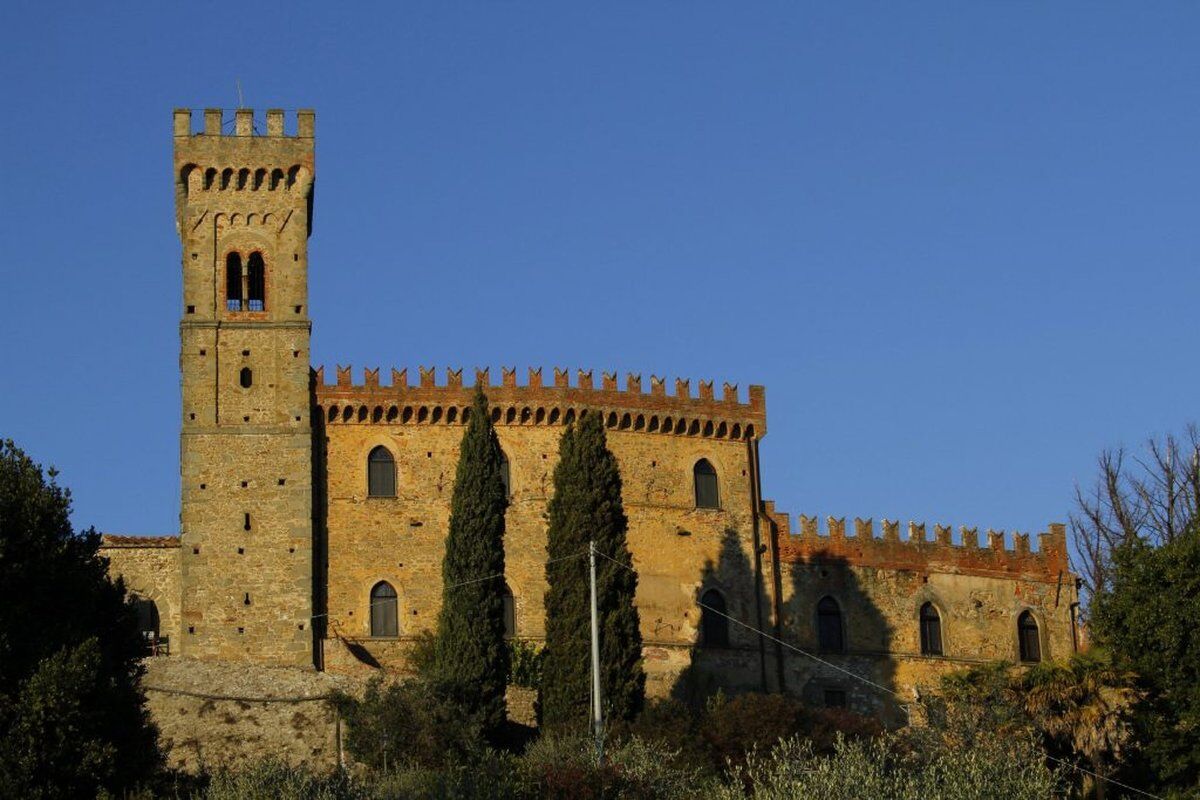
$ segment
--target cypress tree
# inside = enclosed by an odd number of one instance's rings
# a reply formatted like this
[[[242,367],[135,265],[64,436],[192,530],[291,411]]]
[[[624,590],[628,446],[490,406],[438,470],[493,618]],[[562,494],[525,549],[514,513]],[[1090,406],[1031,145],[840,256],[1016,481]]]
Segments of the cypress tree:
[[[503,593],[505,512],[509,501],[502,476],[502,453],[489,413],[487,398],[478,389],[462,441],[451,503],[451,513],[443,567],[443,594],[432,663],[431,679],[438,693],[478,719],[485,731],[494,732],[504,723],[506,714],[505,689],[509,654],[505,640]]]
[[[554,473],[554,495],[547,507],[549,517],[546,610],[546,650],[543,665],[540,699],[541,722],[548,727],[585,728],[589,718],[590,690],[590,624],[588,566],[586,555],[589,541],[594,541],[597,549],[597,600],[601,648],[601,687],[607,719],[632,719],[643,707],[645,679],[641,661],[641,639],[638,613],[634,604],[637,581],[626,540],[627,520],[623,508],[619,467],[607,444],[601,415],[593,411],[565,430],[560,443],[560,457]]]

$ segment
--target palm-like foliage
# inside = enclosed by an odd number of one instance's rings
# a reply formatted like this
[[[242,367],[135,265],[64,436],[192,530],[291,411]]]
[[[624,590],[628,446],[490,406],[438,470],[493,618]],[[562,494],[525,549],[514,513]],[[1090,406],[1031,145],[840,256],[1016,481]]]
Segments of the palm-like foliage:
[[[1012,688],[1016,698],[1027,713],[1056,748],[1085,760],[1092,771],[1102,776],[1109,774],[1125,757],[1133,742],[1135,709],[1146,693],[1135,687],[1135,675],[1114,665],[1110,656],[1102,650],[1074,655],[1067,663],[1042,664],[1015,678]],[[1104,797],[1103,781],[1094,786],[1095,796]]]

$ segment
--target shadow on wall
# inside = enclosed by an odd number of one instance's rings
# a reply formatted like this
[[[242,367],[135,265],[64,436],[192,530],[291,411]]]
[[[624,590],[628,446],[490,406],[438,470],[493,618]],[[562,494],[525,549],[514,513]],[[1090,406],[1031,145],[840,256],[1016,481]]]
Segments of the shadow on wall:
[[[765,678],[765,672],[772,656],[773,642],[756,633],[754,629],[771,632],[768,620],[760,619],[762,611],[769,607],[761,585],[760,575],[746,549],[748,545],[735,529],[727,528],[723,533],[717,562],[706,559],[694,597],[694,612],[698,631],[696,643],[692,646],[690,663],[678,676],[671,690],[671,697],[697,708],[719,690],[727,694],[766,690],[769,686]]]
[[[818,553],[806,563],[780,564],[775,591],[784,599],[777,608],[775,625],[768,619],[758,622],[758,604],[770,608],[745,543],[735,529],[725,531],[717,561],[706,561],[695,596],[698,636],[689,663],[672,686],[671,697],[698,707],[719,690],[727,694],[780,689],[800,697],[811,708],[840,707],[875,716],[890,725],[902,724],[906,718],[894,695],[895,663],[890,655],[892,635],[886,619],[859,582],[871,578],[873,570],[864,570],[861,577],[843,557]],[[755,627],[812,656],[781,645],[755,632]]]
[[[313,619],[310,627],[314,638],[313,644],[314,666],[319,670],[324,669],[324,656],[323,647],[328,635],[328,543],[327,520],[327,453],[325,419],[316,400],[316,378],[315,373],[310,377],[310,395],[312,446],[312,532],[313,542],[312,563]]]
[[[905,723],[905,714],[894,694],[896,665],[891,655],[892,634],[886,619],[860,581],[873,579],[874,569],[866,568],[857,573],[844,557],[818,552],[804,563],[780,564],[781,583],[790,588],[779,608],[779,639],[812,656],[781,646],[782,682],[787,692],[800,696],[808,707],[841,707],[859,713],[875,716],[890,727]]]

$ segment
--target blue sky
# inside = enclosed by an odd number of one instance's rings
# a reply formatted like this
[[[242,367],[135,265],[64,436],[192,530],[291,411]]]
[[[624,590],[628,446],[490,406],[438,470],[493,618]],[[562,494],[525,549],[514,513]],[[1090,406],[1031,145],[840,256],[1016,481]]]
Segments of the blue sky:
[[[317,109],[317,204],[310,250],[314,363],[409,367],[562,366],[613,370],[767,385],[770,431],[763,444],[765,494],[790,511],[1034,530],[1068,515],[1075,483],[1092,481],[1095,453],[1197,420],[1200,372],[1193,368],[1200,280],[1200,7],[1194,4],[1020,3],[436,3],[409,4],[6,4],[0,52],[0,298],[0,436],[12,437],[74,490],[77,523],[118,533],[177,531],[179,246],[174,232],[170,129],[172,107],[236,106],[239,79],[247,106]]]

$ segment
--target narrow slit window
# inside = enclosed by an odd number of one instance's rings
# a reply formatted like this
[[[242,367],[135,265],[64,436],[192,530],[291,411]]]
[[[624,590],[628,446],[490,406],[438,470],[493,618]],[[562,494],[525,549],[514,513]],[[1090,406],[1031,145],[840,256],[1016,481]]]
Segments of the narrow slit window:
[[[232,252],[227,255],[226,262],[226,305],[228,311],[241,311],[243,307],[242,264],[240,253]]]
[[[256,251],[251,254],[248,261],[248,275],[247,279],[248,297],[248,311],[265,311],[265,264],[261,253]]]
[[[940,616],[937,610],[932,603],[927,602],[920,608],[920,636],[921,654],[926,655],[943,655],[942,635],[941,631]]]
[[[239,382],[242,388],[251,388],[253,381],[252,370],[248,367],[243,367],[240,372],[239,378]]]

